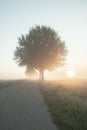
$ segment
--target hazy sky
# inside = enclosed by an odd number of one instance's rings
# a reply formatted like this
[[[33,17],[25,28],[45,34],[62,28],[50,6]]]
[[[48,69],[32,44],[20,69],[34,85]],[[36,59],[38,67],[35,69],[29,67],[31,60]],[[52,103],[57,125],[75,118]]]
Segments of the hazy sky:
[[[0,79],[3,78],[20,78],[25,76],[24,71],[24,69],[19,67],[14,63],[13,58],[13,53],[17,44],[17,37],[18,37],[22,34],[26,34],[31,26],[40,25],[45,25],[53,27],[56,31],[58,31],[62,39],[65,40],[69,51],[66,62],[66,66],[63,68],[58,69],[55,73],[53,71],[53,76],[58,76],[65,75],[65,73],[69,68],[73,68],[77,71],[77,75],[81,77],[85,76],[87,77],[87,26],[87,0],[0,0]],[[59,75],[56,74],[58,73]]]

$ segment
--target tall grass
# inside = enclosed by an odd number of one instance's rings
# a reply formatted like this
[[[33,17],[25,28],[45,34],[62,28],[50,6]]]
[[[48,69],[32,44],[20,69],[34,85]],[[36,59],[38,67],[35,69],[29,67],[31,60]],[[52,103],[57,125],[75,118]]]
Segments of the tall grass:
[[[48,106],[50,112],[53,118],[54,123],[59,127],[60,127],[60,130],[87,130],[87,90],[86,88],[82,86],[78,87],[78,89],[75,89],[73,90],[64,86],[59,85],[54,83],[55,84],[47,83],[43,83],[45,84],[40,84],[41,87],[40,87],[45,100]]]

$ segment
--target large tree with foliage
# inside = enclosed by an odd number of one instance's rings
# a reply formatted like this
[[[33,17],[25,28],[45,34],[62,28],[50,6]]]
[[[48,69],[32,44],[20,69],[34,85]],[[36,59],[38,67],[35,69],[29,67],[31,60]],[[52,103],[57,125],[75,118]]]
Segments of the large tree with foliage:
[[[43,80],[44,78],[44,71],[45,69],[50,70],[52,70],[59,66],[63,65],[65,58],[67,54],[67,49],[65,45],[65,42],[61,40],[61,39],[57,32],[53,29],[47,26],[34,26],[36,27],[32,27],[27,34],[23,35],[22,33],[21,37],[18,38],[18,46],[17,46],[14,54],[15,58],[15,59],[20,66],[25,66],[26,68],[26,72],[35,72],[37,69],[40,73],[40,79]]]

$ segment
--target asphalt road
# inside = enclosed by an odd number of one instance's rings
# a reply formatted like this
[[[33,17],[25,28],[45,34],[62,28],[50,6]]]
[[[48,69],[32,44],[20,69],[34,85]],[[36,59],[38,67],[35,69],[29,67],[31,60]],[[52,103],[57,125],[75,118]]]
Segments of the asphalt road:
[[[38,86],[34,83],[24,83],[22,84],[21,84],[14,86],[3,89],[0,89],[0,130],[57,130],[55,126],[52,122],[52,120],[48,111],[48,109],[44,101]]]

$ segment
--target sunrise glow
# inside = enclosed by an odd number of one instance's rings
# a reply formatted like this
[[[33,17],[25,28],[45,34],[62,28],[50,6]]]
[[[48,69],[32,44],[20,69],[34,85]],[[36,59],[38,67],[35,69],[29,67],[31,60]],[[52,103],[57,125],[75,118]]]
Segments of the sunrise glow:
[[[70,77],[75,77],[76,75],[76,71],[73,69],[69,69],[66,73],[67,76]]]
[[[52,27],[53,29],[57,31],[60,36],[62,40],[65,40],[68,50],[68,52],[64,66],[60,67],[54,71],[50,72],[45,70],[44,75],[45,79],[76,78],[87,78],[87,43],[87,35],[86,37],[87,31],[87,16],[86,18],[87,12],[87,2],[86,0],[82,1],[83,0],[75,1],[56,1],[49,1],[51,0],[46,1],[42,1],[38,0],[38,1],[31,0],[26,2],[22,0],[20,1],[22,2],[16,0],[14,1],[10,1],[4,0],[6,1],[1,1],[0,6],[0,14],[2,19],[0,21],[0,35],[1,33],[0,42],[0,46],[1,44],[0,51],[0,79],[18,79],[29,78],[33,78],[29,76],[26,76],[25,71],[25,67],[21,67],[17,65],[14,60],[13,55],[17,45],[17,38],[21,36],[21,34],[26,34],[29,30],[32,27],[36,25],[44,25]],[[35,79],[39,77],[38,74],[32,77],[35,78]]]

